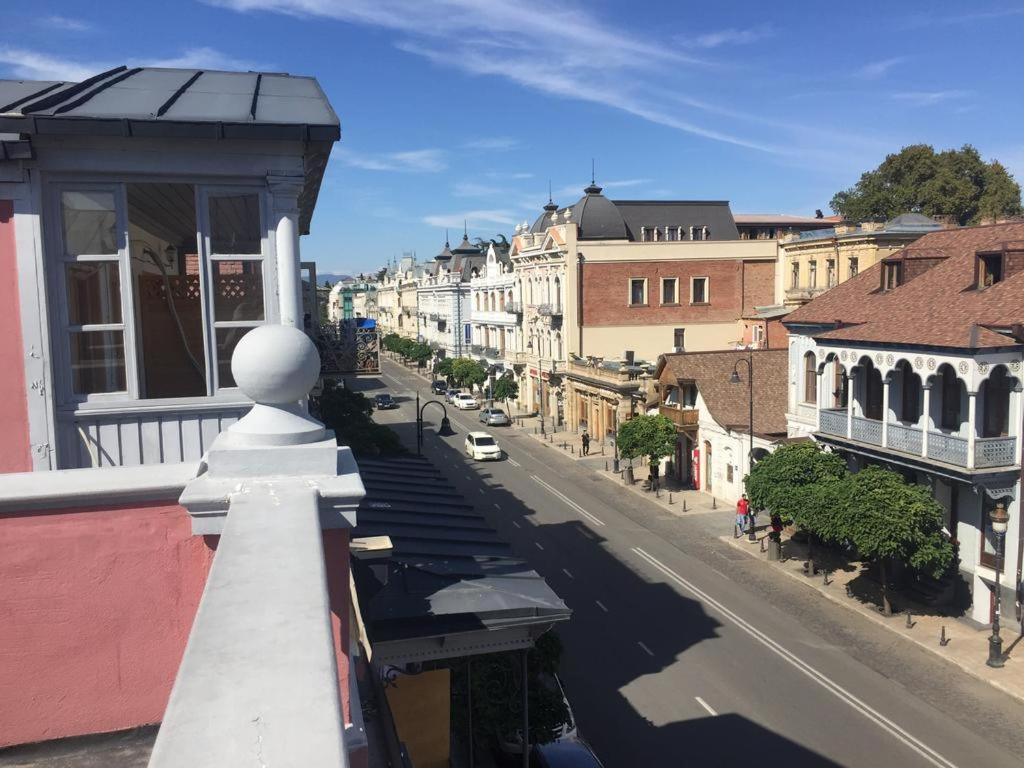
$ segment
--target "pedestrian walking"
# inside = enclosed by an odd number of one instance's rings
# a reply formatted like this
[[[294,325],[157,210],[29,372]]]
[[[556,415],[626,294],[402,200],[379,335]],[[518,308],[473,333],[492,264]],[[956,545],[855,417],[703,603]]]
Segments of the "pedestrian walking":
[[[735,522],[738,532],[736,535],[737,537],[743,533],[747,524],[750,506],[745,492],[738,501],[736,505],[736,518]]]
[[[585,456],[589,455],[590,443],[590,438],[587,432],[585,430],[581,436],[582,454]]]
[[[657,490],[659,486],[659,479],[660,467],[659,462],[655,461],[651,463],[649,476],[651,484],[651,490]]]

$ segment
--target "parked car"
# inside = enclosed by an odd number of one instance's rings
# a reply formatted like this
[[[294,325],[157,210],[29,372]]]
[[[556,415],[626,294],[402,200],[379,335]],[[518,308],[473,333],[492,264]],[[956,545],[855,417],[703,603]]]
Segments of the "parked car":
[[[506,426],[511,423],[507,414],[501,408],[484,408],[480,410],[479,421],[484,424],[490,426]]]
[[[467,454],[474,460],[499,460],[502,456],[502,451],[496,440],[492,436],[485,432],[472,432],[467,435],[465,442],[465,449]]]
[[[476,409],[480,407],[477,399],[472,394],[460,392],[453,397],[452,402],[457,409],[466,410]]]
[[[580,738],[555,741],[547,744],[536,745],[531,749],[530,760],[530,768],[603,768],[602,764],[588,744]]]
[[[374,398],[374,407],[378,410],[383,410],[397,408],[399,403],[388,393],[382,393],[376,395]]]
[[[452,403],[455,396],[461,393],[461,391],[453,388],[448,388],[445,393],[445,398],[448,403]]]
[[[433,394],[438,395],[445,395],[448,390],[448,385],[446,381],[441,380],[437,380],[432,382],[431,386],[431,390]]]

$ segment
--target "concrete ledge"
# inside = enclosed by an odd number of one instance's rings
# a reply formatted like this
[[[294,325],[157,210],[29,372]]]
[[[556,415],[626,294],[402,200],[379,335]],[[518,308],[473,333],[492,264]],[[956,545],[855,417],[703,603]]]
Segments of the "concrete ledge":
[[[108,507],[136,502],[159,501],[176,501],[186,485],[198,475],[202,467],[201,463],[190,462],[175,464],[90,468],[5,474],[0,475],[0,513],[102,505]]]

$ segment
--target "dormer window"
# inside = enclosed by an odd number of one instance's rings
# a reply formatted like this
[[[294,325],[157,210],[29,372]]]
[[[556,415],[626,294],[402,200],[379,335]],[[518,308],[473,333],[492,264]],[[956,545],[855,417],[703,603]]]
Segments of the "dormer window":
[[[895,289],[902,284],[902,262],[898,261],[892,262],[883,262],[883,269],[882,276],[883,282],[882,289],[886,291]]]
[[[990,253],[988,254],[978,254],[978,259],[977,266],[978,276],[977,287],[980,289],[988,287],[1002,281],[1004,274],[1003,253]]]

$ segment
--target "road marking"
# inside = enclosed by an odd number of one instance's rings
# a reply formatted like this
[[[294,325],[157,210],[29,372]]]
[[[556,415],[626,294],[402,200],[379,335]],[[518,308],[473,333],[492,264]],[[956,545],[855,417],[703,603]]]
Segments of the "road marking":
[[[568,569],[562,568],[563,573],[565,573],[567,577],[571,578],[569,579],[574,579],[573,575],[572,574]]]
[[[877,711],[761,631],[642,549],[634,547],[632,551],[650,565],[705,603],[781,658],[904,744],[932,764],[941,768],[957,768],[953,763]]]
[[[493,503],[494,508],[499,510],[499,512],[501,508],[499,504],[495,503]]]
[[[534,542],[535,545],[539,550],[543,551],[544,549],[544,547],[538,542]]]
[[[609,610],[601,601],[597,600],[595,600],[596,605],[603,611],[608,614]]]
[[[696,695],[695,699],[709,714],[716,717],[718,713],[710,706],[700,697]]]
[[[586,519],[598,526],[604,526],[605,523],[581,507],[542,479],[535,475],[531,475],[532,479],[549,491]]]
[[[649,656],[654,657],[655,654],[641,641],[637,641],[637,643],[641,649],[645,651]]]
[[[516,528],[521,528],[520,524],[517,521],[513,520],[511,521]]]
[[[507,460],[512,466],[519,467],[522,465],[510,457]]]

